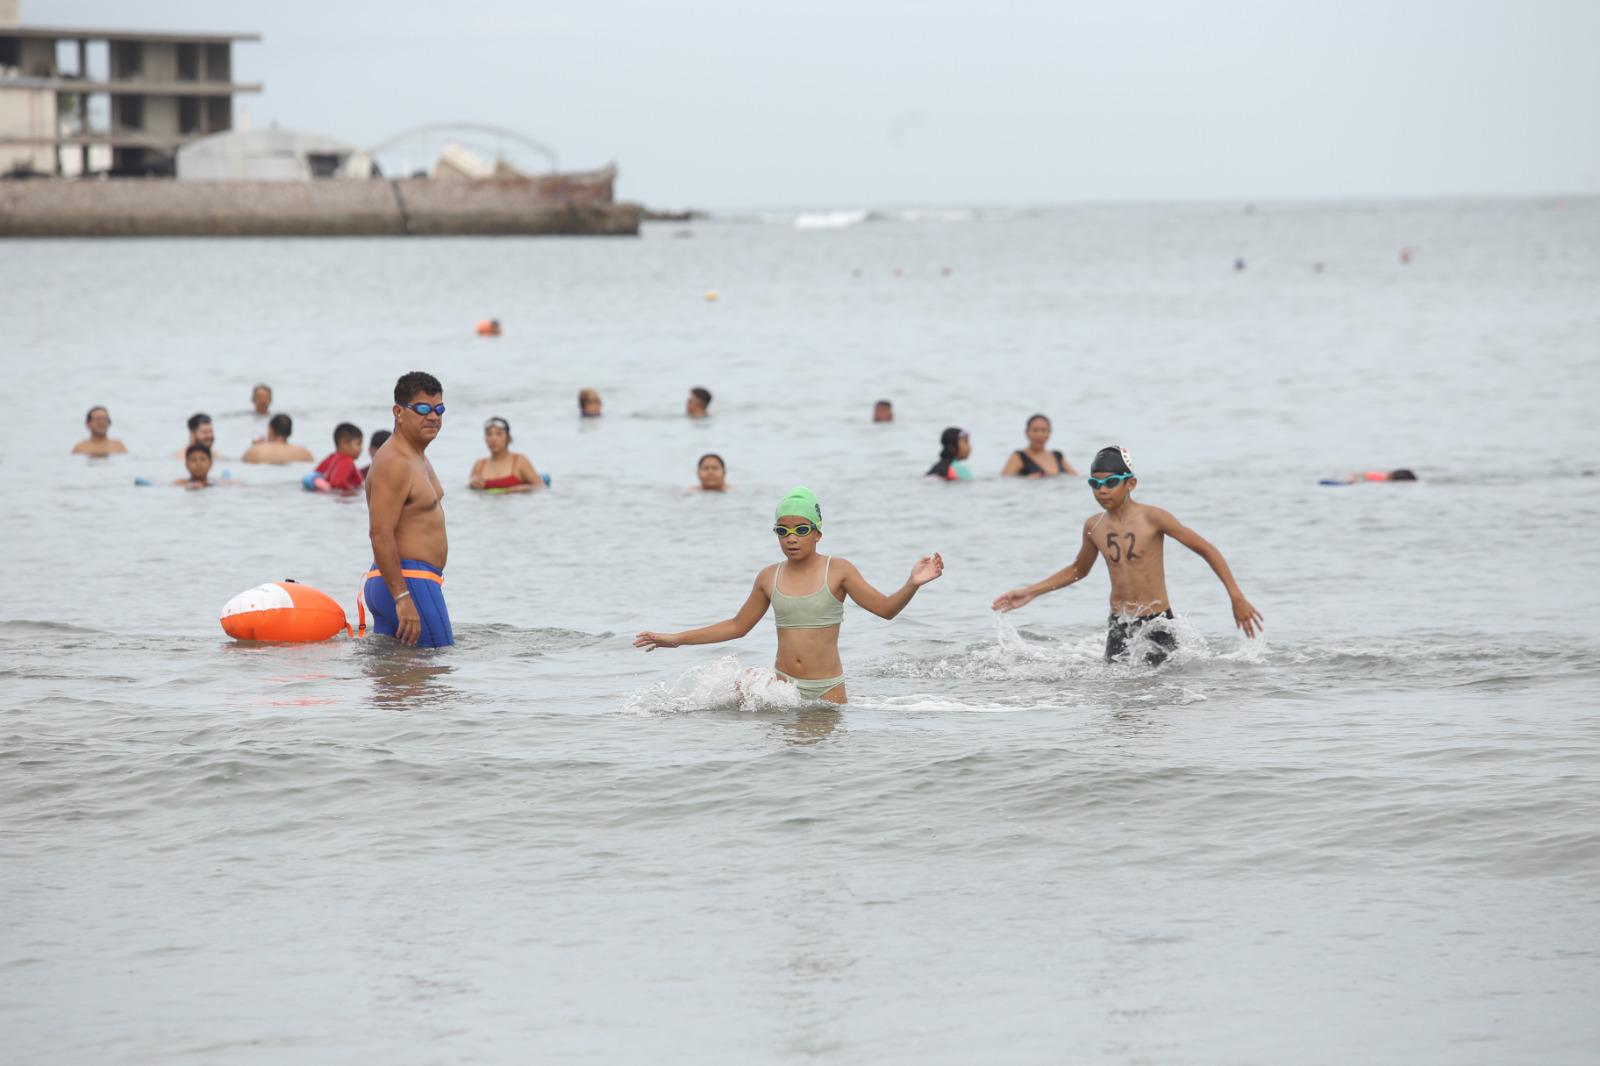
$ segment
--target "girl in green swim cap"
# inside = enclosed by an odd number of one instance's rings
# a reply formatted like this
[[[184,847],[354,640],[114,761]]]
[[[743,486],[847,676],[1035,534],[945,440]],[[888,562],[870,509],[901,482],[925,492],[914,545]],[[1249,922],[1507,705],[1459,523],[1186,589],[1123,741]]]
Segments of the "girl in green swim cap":
[[[680,633],[640,632],[633,645],[644,650],[726,642],[747,635],[772,606],[779,637],[775,666],[778,676],[794,684],[804,698],[841,704],[847,701],[844,672],[837,645],[846,597],[877,616],[891,620],[905,608],[920,587],[940,577],[944,564],[938,552],[918,560],[905,584],[891,595],[878,592],[847,559],[818,555],[822,529],[821,508],[813,492],[797,486],[777,505],[773,530],[784,558],[758,572],[748,598],[733,618]]]

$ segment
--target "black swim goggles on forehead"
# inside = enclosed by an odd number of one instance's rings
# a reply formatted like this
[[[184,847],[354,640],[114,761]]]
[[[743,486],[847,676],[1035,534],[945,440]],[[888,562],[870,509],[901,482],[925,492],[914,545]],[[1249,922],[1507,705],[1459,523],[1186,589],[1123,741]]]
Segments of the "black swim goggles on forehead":
[[[421,416],[432,414],[444,415],[446,409],[444,403],[431,404],[424,401],[402,405]]]
[[[1102,487],[1115,488],[1125,481],[1134,478],[1135,474],[1129,473],[1112,474],[1104,478],[1096,478],[1091,476],[1086,479],[1091,489],[1097,489]]]
[[[807,523],[802,523],[794,527],[787,527],[781,524],[773,525],[773,531],[777,536],[782,537],[793,535],[801,537],[809,536],[816,527]]]

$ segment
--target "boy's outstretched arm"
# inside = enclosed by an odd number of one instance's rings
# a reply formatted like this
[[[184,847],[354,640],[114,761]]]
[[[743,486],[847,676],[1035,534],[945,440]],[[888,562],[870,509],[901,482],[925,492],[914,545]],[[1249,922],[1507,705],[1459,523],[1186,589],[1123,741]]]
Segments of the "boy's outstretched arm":
[[[1254,638],[1258,630],[1264,630],[1264,622],[1260,613],[1246,599],[1236,582],[1226,561],[1220,551],[1196,532],[1178,521],[1170,512],[1157,508],[1152,508],[1156,525],[1160,531],[1202,557],[1210,566],[1222,582],[1230,598],[1236,626],[1244,631],[1247,637]]]
[[[992,609],[996,611],[1009,611],[1022,607],[1042,593],[1061,589],[1085,577],[1092,571],[1098,552],[1089,536],[1090,520],[1085,522],[1080,550],[1073,562],[1063,569],[1036,583],[1009,591],[992,602]]]
[[[633,642],[635,647],[650,651],[660,648],[674,648],[683,645],[713,644],[740,638],[750,632],[765,613],[770,602],[763,580],[766,570],[758,574],[749,596],[734,617],[705,627],[679,633],[659,633],[648,631],[639,633]]]

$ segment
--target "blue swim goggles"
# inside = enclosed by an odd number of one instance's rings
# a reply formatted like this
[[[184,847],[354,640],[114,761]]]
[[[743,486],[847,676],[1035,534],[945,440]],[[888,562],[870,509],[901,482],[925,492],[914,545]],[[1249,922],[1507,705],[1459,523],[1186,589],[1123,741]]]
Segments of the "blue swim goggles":
[[[1096,478],[1091,476],[1086,479],[1091,489],[1097,489],[1103,487],[1116,488],[1123,482],[1134,478],[1135,474],[1129,473],[1109,475],[1104,478]]]
[[[444,415],[446,409],[444,403],[431,404],[424,402],[419,402],[403,405],[421,416],[427,416],[430,414]]]

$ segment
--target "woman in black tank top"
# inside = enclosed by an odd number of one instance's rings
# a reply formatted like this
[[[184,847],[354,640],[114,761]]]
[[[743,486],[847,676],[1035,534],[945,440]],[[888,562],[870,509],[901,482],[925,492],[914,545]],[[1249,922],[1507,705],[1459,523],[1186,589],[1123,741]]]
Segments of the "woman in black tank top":
[[[1077,471],[1065,459],[1060,451],[1046,450],[1052,430],[1050,419],[1042,414],[1032,415],[1025,426],[1030,446],[1025,450],[1013,451],[1001,472],[1002,476],[1043,477],[1053,477],[1061,475],[1076,475]]]

